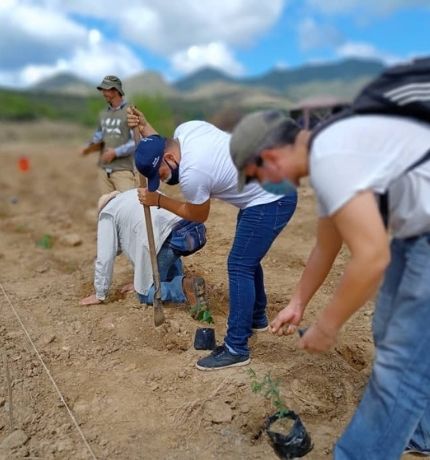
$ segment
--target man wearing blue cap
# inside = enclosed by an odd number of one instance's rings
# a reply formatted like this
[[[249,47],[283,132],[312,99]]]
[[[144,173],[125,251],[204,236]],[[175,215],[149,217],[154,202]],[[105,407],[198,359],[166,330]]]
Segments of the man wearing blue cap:
[[[266,313],[267,300],[264,286],[261,262],[274,240],[288,222],[296,207],[297,195],[295,190],[281,196],[269,193],[255,183],[245,184],[242,190],[238,191],[238,175],[229,153],[229,134],[204,121],[191,121],[178,126],[172,139],[159,136],[140,111],[128,109],[128,121],[130,128],[138,127],[143,138],[134,153],[137,170],[148,178],[148,189],[138,188],[139,199],[142,204],[164,208],[187,220],[205,222],[209,215],[211,198],[217,198],[230,203],[239,208],[235,236],[228,260],[229,290],[230,306],[227,332],[223,345],[218,347],[209,355],[199,360],[196,365],[199,370],[213,370],[246,365],[251,361],[247,342],[253,332],[268,330],[268,319]],[[161,180],[168,185],[179,184],[186,201],[177,200],[157,192]]]

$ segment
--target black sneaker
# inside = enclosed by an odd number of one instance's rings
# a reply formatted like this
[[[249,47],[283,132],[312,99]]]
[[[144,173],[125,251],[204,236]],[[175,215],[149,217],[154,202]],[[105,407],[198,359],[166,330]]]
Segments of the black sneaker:
[[[430,457],[430,450],[422,449],[414,442],[410,441],[403,453],[404,454],[410,454],[423,457]]]
[[[197,361],[196,366],[199,370],[207,371],[223,369],[231,367],[235,367],[244,366],[250,363],[250,359],[248,355],[237,355],[233,354],[227,349],[225,345],[216,347],[211,354]]]

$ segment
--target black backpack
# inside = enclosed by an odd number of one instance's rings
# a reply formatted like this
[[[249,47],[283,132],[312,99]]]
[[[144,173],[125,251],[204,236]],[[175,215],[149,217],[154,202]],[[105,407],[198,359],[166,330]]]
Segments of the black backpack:
[[[430,58],[421,58],[389,68],[384,71],[364,88],[358,95],[353,102],[351,108],[353,112],[359,114],[378,113],[405,116],[415,118],[430,123]]]
[[[309,149],[315,137],[322,131],[336,121],[358,114],[379,114],[410,117],[430,124],[430,57],[418,59],[386,69],[366,86],[359,93],[348,108],[328,118],[316,126],[312,132],[309,144]],[[386,226],[388,219],[388,196],[385,194],[381,196],[380,203],[381,212]],[[408,167],[404,173],[408,172],[424,162],[430,159],[430,150]]]

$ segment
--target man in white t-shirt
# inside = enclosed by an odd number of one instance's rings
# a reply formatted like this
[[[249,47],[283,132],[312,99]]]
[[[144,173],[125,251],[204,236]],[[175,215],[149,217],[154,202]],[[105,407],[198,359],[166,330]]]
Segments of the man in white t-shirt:
[[[227,202],[239,208],[235,237],[228,259],[229,293],[230,304],[227,333],[223,345],[216,348],[210,355],[198,360],[196,367],[201,370],[213,370],[245,365],[250,362],[248,340],[254,331],[268,330],[266,310],[267,301],[264,285],[261,262],[276,237],[286,225],[296,208],[297,194],[295,190],[281,196],[266,192],[256,183],[248,184],[239,193],[237,172],[231,160],[229,149],[229,134],[204,121],[191,121],[178,126],[171,140],[158,135],[140,112],[130,110],[128,120],[130,128],[138,126],[143,137],[135,152],[136,169],[148,178],[148,189],[139,188],[139,196],[142,204],[164,208],[188,220],[204,222],[209,215],[211,199],[216,198]],[[179,184],[186,201],[182,201],[157,193],[161,180],[170,185]]]
[[[338,332],[351,315],[374,295],[383,277],[373,321],[373,329],[376,351],[372,374],[362,400],[351,422],[335,447],[335,460],[398,460],[404,451],[430,456],[430,181],[430,124],[402,117],[374,115],[353,116],[336,121],[315,134],[310,143],[310,131],[300,130],[291,141],[272,149],[259,148],[264,139],[287,118],[281,112],[255,112],[247,116],[236,127],[231,140],[232,158],[241,175],[275,182],[280,190],[284,186],[298,185],[301,178],[309,175],[318,200],[319,217],[316,243],[290,302],[271,323],[271,331],[278,335],[294,332],[302,319],[305,308],[328,274],[343,242],[348,246],[351,256],[342,277],[331,299],[299,341],[299,347],[312,352],[324,352],[335,344]],[[387,192],[389,199],[388,223],[393,236],[390,252],[389,236],[383,223],[376,196]]]

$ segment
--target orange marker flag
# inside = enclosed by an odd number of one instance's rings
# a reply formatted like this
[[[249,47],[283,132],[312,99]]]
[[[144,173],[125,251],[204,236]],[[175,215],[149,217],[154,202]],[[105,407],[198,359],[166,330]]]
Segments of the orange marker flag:
[[[18,169],[22,172],[27,172],[30,168],[30,163],[28,157],[24,156],[21,156],[18,160]]]

